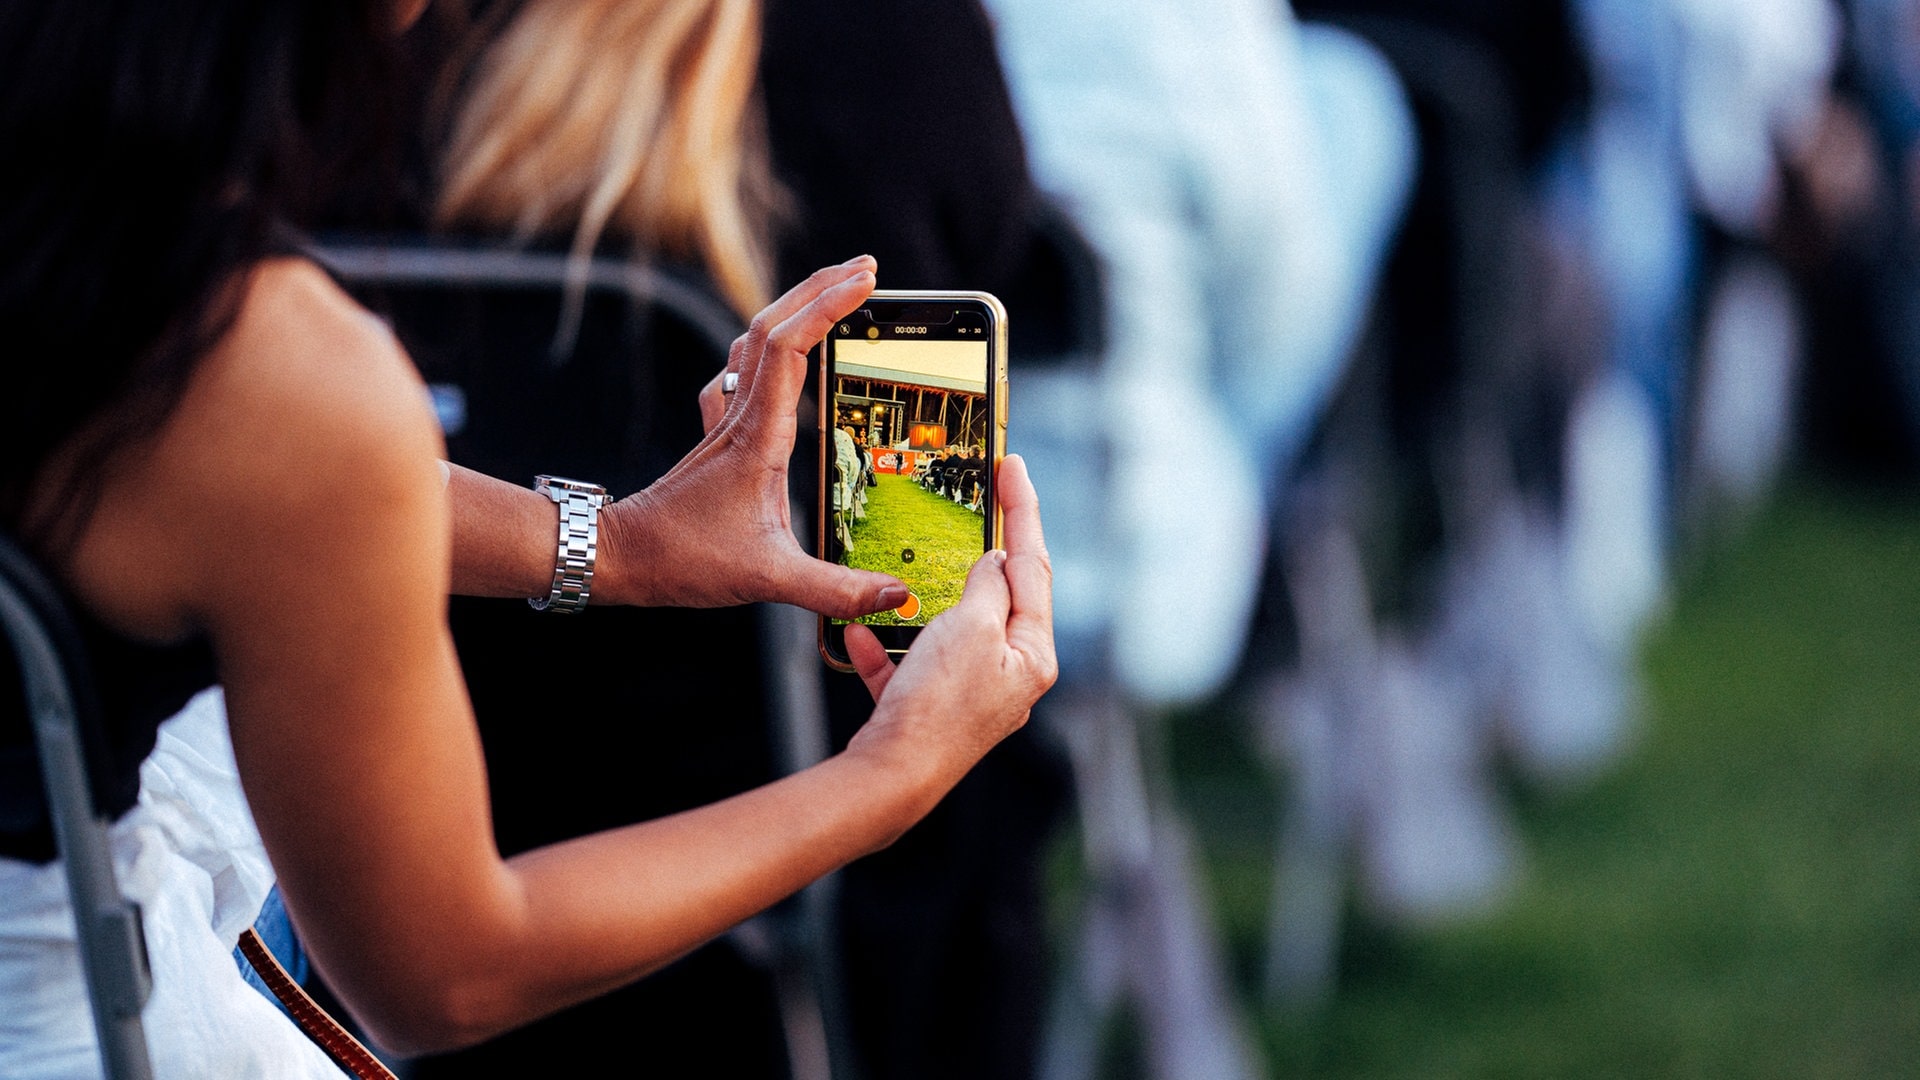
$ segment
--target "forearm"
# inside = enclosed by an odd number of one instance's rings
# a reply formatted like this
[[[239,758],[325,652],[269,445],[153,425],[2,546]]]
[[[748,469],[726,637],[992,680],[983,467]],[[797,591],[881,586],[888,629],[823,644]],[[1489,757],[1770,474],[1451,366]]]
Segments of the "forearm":
[[[456,465],[449,465],[447,492],[453,529],[451,591],[455,595],[521,599],[549,594],[556,564],[559,519],[556,503],[528,486],[520,486]],[[662,528],[652,503],[643,491],[602,509],[599,519],[599,537],[590,601],[593,606],[625,605],[656,606],[672,601],[649,590],[651,564],[630,554],[657,546],[648,540]]]
[[[927,780],[890,775],[871,758],[856,754],[839,756],[804,772],[711,806],[531,853],[511,863],[528,887],[530,916],[537,936],[563,938],[579,953],[548,956],[545,962],[583,997],[609,989],[658,968],[851,861],[885,847],[935,805],[959,774]]]
[[[557,546],[557,510],[554,502],[526,486],[520,486],[452,464],[447,489],[453,527],[451,591],[458,595],[523,598],[546,595],[552,583]]]
[[[394,995],[408,1007],[430,1001],[437,1013],[400,1019],[398,1028],[377,1015],[364,1017],[382,1038],[410,1051],[472,1043],[630,982],[675,960],[821,876],[886,845],[927,812],[961,774],[958,768],[889,760],[885,755],[855,750],[775,783],[706,807],[528,852],[506,863],[510,901],[482,915],[442,925],[445,940],[433,945],[442,961],[456,960],[460,972],[443,971],[433,985]]]

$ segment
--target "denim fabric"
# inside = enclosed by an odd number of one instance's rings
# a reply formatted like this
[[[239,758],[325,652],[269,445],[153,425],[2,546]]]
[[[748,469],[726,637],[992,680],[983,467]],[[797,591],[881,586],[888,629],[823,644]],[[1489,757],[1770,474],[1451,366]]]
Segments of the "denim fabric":
[[[309,973],[309,965],[303,948],[293,928],[277,885],[270,890],[253,927],[267,948],[296,983],[305,983]],[[288,1012],[237,947],[233,955],[244,979],[283,1012]]]
[[[161,726],[155,750],[141,767],[140,803],[109,830],[120,891],[140,907],[154,984],[142,1016],[156,1077],[273,1077],[288,1080],[339,1080],[342,1074],[321,1049],[243,980],[233,958],[234,941],[261,914],[272,886],[272,869],[252,822],[235,768],[221,692],[214,688],[195,697],[181,713]],[[13,1080],[97,1075],[100,1067],[63,868],[58,863],[30,864],[0,859],[0,1002],[0,1075]]]

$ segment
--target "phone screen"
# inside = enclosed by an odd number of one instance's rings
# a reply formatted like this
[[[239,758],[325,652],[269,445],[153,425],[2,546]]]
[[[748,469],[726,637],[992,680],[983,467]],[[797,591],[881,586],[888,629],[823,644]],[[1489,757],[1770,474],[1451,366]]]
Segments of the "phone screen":
[[[888,299],[878,296],[832,329],[825,345],[822,468],[822,557],[848,566],[893,574],[907,585],[910,595],[900,607],[861,618],[890,650],[905,650],[917,630],[959,600],[971,565],[994,543],[993,463],[1001,452],[1002,431],[997,414],[998,303],[972,299]],[[843,621],[831,620],[822,628],[829,660],[844,659]]]

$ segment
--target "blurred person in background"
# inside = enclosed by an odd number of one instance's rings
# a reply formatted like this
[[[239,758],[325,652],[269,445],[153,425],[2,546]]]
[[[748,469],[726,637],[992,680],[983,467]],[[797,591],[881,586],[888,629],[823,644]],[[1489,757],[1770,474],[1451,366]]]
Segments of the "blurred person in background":
[[[1385,603],[1356,586],[1337,604],[1362,613],[1343,627],[1365,638],[1374,604],[1387,608],[1410,644],[1377,649],[1372,693],[1288,687],[1296,740],[1345,746],[1318,756],[1346,760],[1299,781],[1328,789],[1335,834],[1359,830],[1362,894],[1375,914],[1415,923],[1498,899],[1502,874],[1470,874],[1463,837],[1504,831],[1498,776],[1554,788],[1589,778],[1618,759],[1634,732],[1637,647],[1664,594],[1669,558],[1708,501],[1753,502],[1780,468],[1803,341],[1800,286],[1781,272],[1794,264],[1796,191],[1834,194],[1812,218],[1844,223],[1858,186],[1846,112],[1830,98],[1835,26],[1827,3],[1609,2],[1538,4],[1491,0],[1301,0],[1302,11],[1337,19],[1383,48],[1411,89],[1421,124],[1424,173],[1387,291],[1395,487],[1438,490],[1402,501],[1399,597]],[[1376,590],[1381,585],[1354,545],[1314,564]],[[1477,795],[1492,827],[1443,810],[1447,788]],[[1317,960],[1294,970],[1326,973],[1333,960],[1327,937]],[[1400,716],[1394,724],[1367,723],[1366,712]]]
[[[1841,5],[1844,29],[1834,85],[1812,137],[1786,159],[1785,220],[1775,241],[1785,265],[1806,298],[1809,324],[1794,427],[1811,462],[1842,475],[1881,481],[1910,480],[1920,469],[1920,221],[1913,209],[1920,199],[1920,6],[1906,0],[1849,0]]]
[[[1285,5],[1249,2],[1201,11],[1155,2],[1133,3],[1124,19],[1093,5],[994,0],[1003,51],[1040,183],[1086,233],[1103,264],[1108,347],[1086,401],[1111,431],[1112,477],[1104,482],[1061,471],[1049,483],[1125,491],[1106,530],[1078,530],[1088,554],[1063,565],[1063,593],[1095,632],[1112,632],[1113,663],[1131,695],[1160,704],[1199,701],[1223,684],[1241,654],[1273,491],[1303,449],[1350,356],[1412,175],[1415,137],[1398,83],[1381,57],[1350,33],[1298,23]]]
[[[1694,529],[1704,501],[1751,505],[1779,468],[1789,433],[1789,404],[1805,338],[1801,306],[1766,247],[1781,207],[1782,166],[1810,149],[1837,60],[1838,14],[1828,0],[1774,0],[1752,5],[1709,0],[1586,0],[1574,7],[1595,78],[1593,119],[1572,144],[1578,171],[1568,220],[1592,253],[1610,315],[1607,373],[1577,406],[1569,463],[1569,532],[1576,597],[1596,631],[1609,642],[1632,643],[1662,600],[1671,550]]]
[[[1365,489],[1346,511],[1362,571],[1345,605],[1369,629],[1379,700],[1364,691],[1339,711],[1399,718],[1354,721],[1365,733],[1345,737],[1386,748],[1380,761],[1353,763],[1348,783],[1361,804],[1361,890],[1370,908],[1396,919],[1423,919],[1479,909],[1509,885],[1516,855],[1493,782],[1497,760],[1514,760],[1529,777],[1567,778],[1598,769],[1623,746],[1631,697],[1626,658],[1592,642],[1568,594],[1563,539],[1564,443],[1570,398],[1602,363],[1587,336],[1603,317],[1582,249],[1556,232],[1540,180],[1566,130],[1583,116],[1586,78],[1568,4],[1512,0],[1300,0],[1303,16],[1337,21],[1381,48],[1410,90],[1423,156],[1412,204],[1384,283],[1377,356],[1360,384],[1376,397],[1365,431],[1392,455],[1385,462],[1349,430],[1330,454],[1333,469],[1358,470]],[[1368,784],[1369,770],[1401,778]]]
[[[1268,532],[1284,486],[1350,361],[1413,176],[1416,137],[1401,86],[1382,56],[1349,33],[1299,24],[1287,6],[1256,0],[1198,7],[1148,0],[1115,6],[1069,0],[994,0],[990,3],[1038,183],[1084,232],[1101,263],[1106,347],[1090,367],[1027,374],[1010,427],[1013,445],[1044,464],[1055,533],[1063,678],[1055,714],[1074,749],[1093,886],[1048,1057],[1052,1076],[1085,1075],[1093,1066],[1100,1021],[1127,998],[1137,1009],[1152,1076],[1245,1077],[1259,1072],[1258,1056],[1228,1001],[1187,838],[1152,752],[1155,725],[1173,709],[1209,700],[1240,666],[1259,593]]]
[[[1011,554],[980,561],[966,615],[937,622],[897,670],[868,638],[855,647],[884,707],[848,751],[813,771],[700,810],[502,859],[492,834],[481,753],[445,619],[449,590],[512,598],[541,595],[553,577],[553,503],[540,494],[446,465],[419,379],[390,335],[282,240],[282,228],[363,145],[354,118],[382,107],[387,36],[413,6],[280,3],[169,11],[74,4],[10,8],[0,19],[0,132],[21,154],[0,168],[0,318],[19,343],[0,501],[7,526],[46,562],[90,628],[114,741],[123,880],[146,912],[156,982],[147,1025],[163,1075],[334,1075],[331,1064],[238,980],[225,935],[245,924],[247,899],[224,895],[222,862],[247,837],[194,835],[132,795],[131,779],[168,710],[219,674],[239,775],[290,912],[318,968],[377,1039],[401,1051],[465,1044],[638,978],[835,866],[896,837],[1024,715],[1050,678],[1044,559],[1031,490],[1016,459],[1002,469]],[[848,614],[888,606],[887,582],[806,559],[787,530],[784,458],[810,343],[872,288],[872,262],[858,259],[813,278],[769,309],[728,361],[742,382],[692,456],[642,495],[606,508],[594,602],[714,605],[780,597]],[[11,1076],[87,1074],[92,1056],[67,919],[30,765],[22,776],[24,717],[6,719],[8,822],[3,873],[0,1070]],[[1006,682],[983,678],[1013,610],[1032,667]]]
[[[1424,926],[1486,911],[1512,888],[1522,857],[1501,783],[1508,777],[1557,784],[1594,775],[1626,746],[1634,697],[1631,648],[1597,640],[1567,582],[1568,417],[1577,394],[1606,363],[1591,338],[1606,318],[1581,239],[1564,236],[1546,184],[1564,138],[1583,118],[1586,84],[1570,5],[1509,0],[1298,0],[1302,18],[1331,20],[1377,46],[1409,91],[1422,152],[1410,208],[1384,279],[1375,337],[1310,469],[1312,496],[1283,535],[1281,564],[1300,651],[1298,670],[1279,673],[1262,702],[1262,726],[1289,780],[1266,955],[1268,1000],[1296,1008],[1325,1002],[1335,983],[1343,923],[1355,913],[1396,926]]]

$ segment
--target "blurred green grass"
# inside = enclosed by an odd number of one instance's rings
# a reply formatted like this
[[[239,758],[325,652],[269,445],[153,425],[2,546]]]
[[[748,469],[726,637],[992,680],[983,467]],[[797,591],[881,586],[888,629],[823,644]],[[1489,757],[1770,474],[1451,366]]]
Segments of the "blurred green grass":
[[[1669,613],[1643,649],[1647,706],[1640,741],[1624,761],[1578,792],[1511,791],[1527,857],[1524,877],[1507,904],[1473,923],[1420,932],[1392,930],[1352,914],[1335,998],[1312,1016],[1264,1011],[1256,1004],[1275,814],[1274,789],[1248,749],[1241,717],[1198,715],[1172,725],[1171,756],[1183,805],[1201,831],[1219,920],[1236,980],[1276,1077],[1794,1077],[1920,1076],[1920,498],[1838,492],[1801,483],[1681,576]]]

